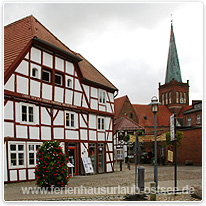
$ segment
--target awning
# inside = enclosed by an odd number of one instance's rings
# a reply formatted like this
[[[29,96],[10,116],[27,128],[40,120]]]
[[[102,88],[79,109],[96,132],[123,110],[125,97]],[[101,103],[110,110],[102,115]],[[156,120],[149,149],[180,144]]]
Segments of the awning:
[[[138,136],[139,142],[154,142],[155,140],[155,139],[154,135],[146,135],[144,136]],[[164,133],[158,136],[157,137],[157,141],[162,142],[162,141],[166,141],[166,133]],[[129,143],[130,142],[135,142],[136,136],[137,135],[130,135]]]

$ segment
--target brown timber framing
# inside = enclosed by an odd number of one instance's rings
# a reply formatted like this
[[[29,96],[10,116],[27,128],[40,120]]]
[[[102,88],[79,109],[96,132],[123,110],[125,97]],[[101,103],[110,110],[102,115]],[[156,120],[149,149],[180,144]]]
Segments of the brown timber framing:
[[[7,171],[8,182],[33,181],[33,179],[29,181],[29,176],[28,171],[35,168],[34,167],[9,169],[9,161],[8,154],[9,148],[8,141],[29,142],[34,142],[38,143],[48,141],[46,140],[42,140],[41,131],[42,126],[46,126],[51,128],[51,140],[57,140],[65,143],[65,150],[66,148],[66,143],[77,143],[77,152],[79,157],[77,158],[78,166],[78,174],[81,174],[82,167],[81,156],[81,142],[89,153],[89,143],[95,143],[97,146],[97,161],[98,163],[98,143],[104,143],[104,164],[105,172],[107,172],[107,163],[111,162],[112,170],[113,168],[109,148],[107,143],[113,143],[112,141],[108,141],[109,133],[111,133],[110,127],[111,121],[108,129],[104,131],[104,141],[98,141],[98,133],[102,133],[96,129],[89,128],[89,114],[111,117],[112,122],[114,117],[112,106],[113,102],[110,101],[108,92],[114,93],[114,89],[102,85],[83,78],[81,71],[78,64],[82,59],[74,55],[64,51],[37,38],[33,38],[28,43],[15,60],[5,72],[4,77],[4,83],[5,85],[13,73],[14,75],[14,92],[4,90],[4,104],[6,105],[9,101],[13,101],[13,111],[14,113],[13,120],[5,119],[5,122],[12,122],[14,125],[14,137],[4,137],[4,141],[6,145]],[[65,128],[65,116],[64,118],[63,125],[54,125],[54,121],[60,110],[65,111],[65,110],[77,112],[79,125],[75,131],[78,131],[79,139],[75,140],[66,139],[66,131],[70,129]],[[34,104],[38,107],[39,117],[38,124],[33,125],[16,122],[16,102],[22,102]],[[98,98],[91,97],[91,87],[98,89],[103,89],[107,91],[108,101],[105,102],[110,104],[112,113],[106,112],[107,108],[106,105],[101,105],[105,107],[105,111],[100,111],[90,108],[92,98],[98,101]],[[49,69],[53,74],[51,83],[43,82],[42,78],[38,79],[31,77],[31,62],[41,67],[41,78],[42,74],[43,68]],[[55,57],[57,56],[64,59],[64,71],[62,72],[58,70],[64,77],[63,79],[64,83],[60,86],[55,85]],[[28,79],[28,95],[17,93],[17,77],[20,76]],[[42,99],[42,84],[48,84],[52,86],[52,100]],[[40,83],[40,97],[35,97],[30,94],[31,80],[34,80]],[[41,63],[38,63],[31,60],[31,46],[41,50]],[[15,71],[16,69],[23,60],[27,61],[29,66],[28,76]],[[43,51],[53,56],[53,67],[49,68],[43,65]],[[47,111],[51,119],[51,125],[42,124],[42,117],[41,110],[43,106]],[[17,134],[16,129],[17,125],[26,126],[27,137],[23,138],[17,138]],[[55,101],[55,87],[59,87],[63,88],[63,103]],[[54,128],[57,127],[64,128],[64,135],[63,139],[54,138]],[[39,127],[39,134],[38,139],[31,139],[30,134],[30,127]],[[73,91],[72,96],[72,104],[65,104],[65,94],[67,89]],[[73,75],[66,73],[66,60],[74,64],[74,73]],[[66,88],[65,75],[69,76],[73,78],[73,89]],[[80,106],[74,106],[74,97],[75,93],[81,93],[81,102]],[[10,181],[10,170],[17,170],[17,181]],[[26,170],[26,180],[19,180],[19,170]],[[81,129],[87,129],[87,140],[81,140]],[[96,131],[96,140],[90,140],[89,135],[89,131]],[[75,89],[75,80],[79,80],[81,91]],[[86,127],[80,127],[80,116],[86,125]],[[82,83],[89,87],[87,97],[84,87]],[[106,162],[106,152],[109,156],[110,161]],[[27,60],[24,56],[29,52],[29,57]],[[88,108],[82,106],[84,101],[88,107]],[[53,109],[57,110],[55,114],[53,114]],[[99,167],[97,163],[97,173],[99,171]],[[26,155],[27,153],[27,145],[26,147]],[[84,144],[87,143],[88,147]],[[98,109],[100,104],[98,103]]]

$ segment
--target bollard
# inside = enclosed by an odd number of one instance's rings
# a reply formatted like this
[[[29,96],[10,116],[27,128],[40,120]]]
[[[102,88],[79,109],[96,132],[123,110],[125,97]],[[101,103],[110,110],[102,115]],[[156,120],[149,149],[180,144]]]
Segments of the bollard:
[[[130,171],[130,162],[128,161],[127,165],[128,163],[128,168]]]
[[[143,166],[140,166],[138,169],[138,187],[141,193],[141,191],[144,191],[144,176],[145,170]]]
[[[120,160],[120,171],[122,171],[122,160]]]
[[[152,182],[151,184],[150,182],[150,201],[156,201],[156,182]]]

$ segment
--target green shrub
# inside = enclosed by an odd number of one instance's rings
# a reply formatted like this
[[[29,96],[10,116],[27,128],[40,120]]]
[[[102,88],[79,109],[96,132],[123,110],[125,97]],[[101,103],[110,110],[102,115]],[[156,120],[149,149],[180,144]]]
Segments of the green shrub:
[[[65,155],[58,141],[50,142],[52,141],[46,141],[39,149],[37,153],[37,164],[35,168],[35,174],[36,184],[40,187],[46,187],[50,188],[51,186],[56,187],[64,187],[68,182],[69,176],[68,178],[68,173],[67,160]]]

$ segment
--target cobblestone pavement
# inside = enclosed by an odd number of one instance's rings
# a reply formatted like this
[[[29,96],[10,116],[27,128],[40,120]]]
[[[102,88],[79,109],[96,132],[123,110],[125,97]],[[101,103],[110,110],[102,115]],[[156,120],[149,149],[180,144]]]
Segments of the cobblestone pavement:
[[[35,182],[25,182],[21,183],[5,184],[4,189],[4,199],[7,201],[32,200],[42,200],[55,201],[59,200],[64,201],[122,201],[127,192],[125,194],[103,195],[92,195],[66,194],[30,194],[23,194],[22,187],[31,187],[31,191],[32,191],[35,186]],[[131,165],[131,170],[129,170],[123,166],[123,171],[116,171],[112,173],[108,173],[83,176],[76,176],[71,178],[68,187],[74,188],[75,187],[80,187],[81,185],[86,188],[93,187],[130,187],[134,186],[135,179],[134,170],[134,165]],[[202,166],[178,166],[177,172],[178,182],[178,188],[181,189],[188,185],[188,189],[189,188],[194,185],[202,185]],[[158,166],[158,179],[160,187],[174,187],[174,166]],[[197,199],[193,198],[188,194],[183,195],[157,195],[157,201],[200,201]],[[143,165],[145,169],[145,187],[149,187],[154,177],[154,167],[150,165]],[[114,169],[116,170],[116,166]]]

